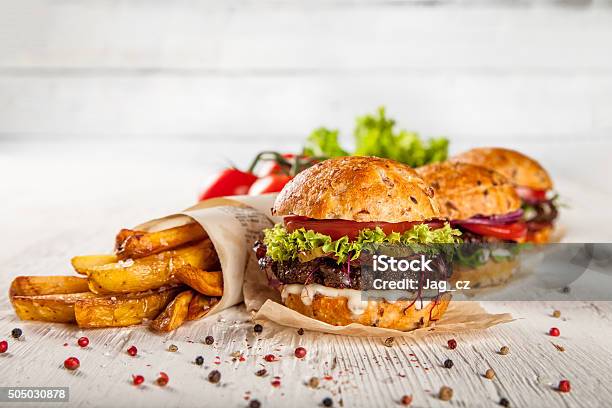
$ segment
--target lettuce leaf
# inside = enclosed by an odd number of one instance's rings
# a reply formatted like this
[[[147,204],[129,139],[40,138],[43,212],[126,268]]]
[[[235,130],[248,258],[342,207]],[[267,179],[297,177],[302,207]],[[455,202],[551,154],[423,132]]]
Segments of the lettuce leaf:
[[[430,139],[424,142],[417,133],[404,130],[394,132],[395,120],[386,117],[385,108],[380,106],[376,115],[365,115],[357,118],[356,128],[354,132],[356,143],[355,155],[384,157],[388,158],[416,167],[435,162],[440,162],[446,160],[448,153],[448,139],[444,138]]]
[[[420,224],[401,234],[396,232],[388,234],[378,227],[374,229],[365,229],[361,231],[356,239],[352,241],[346,236],[334,241],[330,236],[302,228],[289,233],[281,223],[272,228],[264,230],[264,243],[267,247],[267,254],[275,261],[281,262],[296,259],[301,254],[316,252],[336,256],[338,263],[341,263],[358,258],[363,250],[386,244],[401,244],[412,247],[420,252],[426,252],[428,244],[455,244],[461,242],[459,238],[460,230],[452,229],[447,222],[444,227],[433,230],[425,224]]]
[[[303,151],[304,155],[312,157],[327,157],[329,158],[334,157],[347,156],[350,154],[342,149],[338,141],[338,130],[332,130],[322,127],[312,132],[307,139]]]

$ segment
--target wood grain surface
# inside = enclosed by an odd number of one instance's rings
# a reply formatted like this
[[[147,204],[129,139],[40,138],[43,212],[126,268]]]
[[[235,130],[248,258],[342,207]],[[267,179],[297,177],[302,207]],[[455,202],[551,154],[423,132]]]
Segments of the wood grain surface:
[[[70,386],[70,406],[190,407],[195,406],[247,406],[249,399],[258,399],[264,407],[319,406],[324,397],[332,397],[335,406],[356,407],[397,407],[402,395],[411,394],[417,407],[492,407],[504,396],[515,407],[606,406],[612,398],[610,369],[612,326],[612,302],[572,301],[572,292],[564,302],[483,302],[489,312],[511,312],[517,321],[485,331],[456,335],[457,350],[446,348],[447,336],[433,335],[424,341],[397,339],[393,347],[386,347],[380,339],[359,339],[313,333],[298,335],[294,329],[283,329],[266,322],[262,334],[254,334],[250,316],[239,306],[204,320],[189,323],[171,334],[156,335],[144,327],[82,331],[72,326],[18,321],[4,294],[0,302],[0,337],[9,340],[9,352],[0,356],[0,386]],[[193,146],[142,146],[140,156],[126,144],[95,146],[67,143],[40,150],[1,144],[0,169],[4,181],[0,262],[0,293],[6,294],[11,276],[71,273],[68,261],[72,255],[110,251],[116,230],[175,211],[192,203],[203,178],[211,171],[216,150],[211,145],[198,161]],[[575,220],[605,226],[592,202],[579,203],[566,211],[570,233],[585,233],[572,224]],[[455,389],[452,402],[441,402],[435,395],[443,384]],[[81,360],[81,368],[73,373],[62,368],[63,360],[72,355]],[[560,379],[571,380],[572,392],[564,395],[554,389]],[[162,389],[153,382],[161,370],[171,377],[168,386]],[[213,368],[222,372],[219,385],[209,383],[206,376]],[[229,146],[223,148],[247,157],[252,146]],[[18,341],[9,337],[13,327],[22,327],[26,339]],[[138,388],[130,384],[132,374],[145,376],[144,386]],[[83,334],[90,338],[90,347],[81,350],[75,342]],[[307,348],[307,357],[300,360],[292,355],[297,345]],[[134,359],[125,353],[129,345],[137,345],[140,354]],[[558,179],[565,195],[572,197],[571,184]],[[305,385],[312,376],[319,378],[318,390]],[[280,357],[278,362],[267,363],[262,356],[271,353]],[[553,325],[562,331],[556,339],[546,334]],[[482,377],[488,367],[496,371],[493,381]],[[208,334],[216,338],[213,346],[202,343]],[[447,357],[455,362],[450,370],[441,365]],[[504,356],[496,353],[505,344],[511,352]],[[199,354],[205,359],[203,367],[193,364]],[[543,155],[544,162],[556,163],[559,158]],[[254,374],[263,367],[269,372],[264,378]],[[561,310],[561,318],[551,317],[554,309]],[[178,352],[167,351],[170,344],[178,345]],[[280,376],[280,388],[270,384]],[[591,209],[591,214],[585,215],[583,205]],[[566,348],[560,353],[554,343]],[[235,361],[232,353],[244,356]]]

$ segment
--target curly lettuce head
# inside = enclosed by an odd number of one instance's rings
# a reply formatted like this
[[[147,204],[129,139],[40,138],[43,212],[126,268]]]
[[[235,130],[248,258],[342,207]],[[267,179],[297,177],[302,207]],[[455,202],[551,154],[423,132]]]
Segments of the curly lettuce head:
[[[327,235],[302,228],[289,233],[282,224],[278,224],[273,228],[264,230],[264,243],[267,247],[267,255],[275,261],[281,262],[293,260],[297,258],[306,259],[323,255],[332,255],[341,263],[358,258],[364,249],[386,244],[401,244],[425,251],[428,244],[455,244],[460,242],[460,230],[452,229],[447,222],[441,229],[431,229],[427,224],[420,224],[403,233],[394,232],[387,234],[380,228],[361,230],[356,240],[351,240],[346,236],[336,240]]]

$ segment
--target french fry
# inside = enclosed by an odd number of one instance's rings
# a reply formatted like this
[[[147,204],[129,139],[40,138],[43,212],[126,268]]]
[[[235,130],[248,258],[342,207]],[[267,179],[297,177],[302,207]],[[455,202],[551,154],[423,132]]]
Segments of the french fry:
[[[205,239],[207,235],[203,228],[197,223],[191,223],[186,225],[155,232],[148,232],[136,231],[124,229],[120,231],[116,238],[116,254],[119,259],[133,259],[145,257],[154,254],[173,249],[186,244],[191,243]]]
[[[183,324],[187,318],[189,306],[194,294],[192,290],[187,290],[180,293],[171,301],[157,318],[150,323],[150,328],[158,332],[167,332],[175,330]]]
[[[65,323],[71,323],[76,321],[75,314],[75,305],[77,301],[95,297],[96,295],[90,292],[82,293],[60,294],[54,294],[33,296],[27,295],[28,296],[19,295],[11,296],[11,302],[18,317],[23,320],[35,320],[48,322]]]
[[[77,273],[86,275],[86,271],[91,268],[95,266],[99,266],[107,264],[114,263],[118,261],[117,257],[114,255],[108,255],[94,255],[76,256],[71,259],[71,263],[74,269]]]
[[[186,265],[176,269],[175,276],[179,281],[189,286],[202,294],[210,296],[222,296],[223,292],[223,281],[222,272],[218,271],[206,271],[191,265]]]
[[[151,291],[114,296],[95,297],[78,300],[74,306],[74,312],[78,326],[82,328],[123,327],[142,323],[146,319],[154,319],[181,289],[180,287],[171,287],[155,291]]]
[[[12,281],[9,292],[9,297],[18,296],[34,296],[47,295],[64,294],[84,292],[88,291],[87,278],[72,276],[19,276]]]
[[[154,289],[178,282],[174,277],[174,272],[179,268],[185,265],[192,265],[204,269],[218,265],[218,258],[210,240],[205,240],[197,244],[177,250],[169,251],[139,259],[123,261],[85,269],[89,279],[89,287],[92,292],[100,294],[123,293],[137,292]]]
[[[199,293],[196,293],[193,297],[189,305],[187,317],[188,321],[200,319],[204,316],[210,311],[213,306],[219,302],[219,298],[206,296]]]

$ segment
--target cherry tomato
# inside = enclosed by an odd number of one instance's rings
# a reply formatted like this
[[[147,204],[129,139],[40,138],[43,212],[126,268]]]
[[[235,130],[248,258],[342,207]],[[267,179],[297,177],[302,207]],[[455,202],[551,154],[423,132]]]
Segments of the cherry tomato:
[[[521,241],[527,236],[527,226],[523,221],[510,224],[502,225],[488,225],[478,224],[462,223],[461,227],[480,235],[493,237],[505,240]]]
[[[253,183],[248,191],[248,195],[258,195],[268,193],[276,192],[280,192],[283,188],[293,177],[283,174],[273,174],[260,178]]]
[[[257,179],[255,175],[249,172],[244,172],[234,168],[229,168],[221,171],[211,180],[199,198],[200,201],[211,198],[217,197],[237,195],[247,194],[250,188]]]
[[[258,176],[263,177],[270,175],[276,174],[283,173],[281,166],[277,161],[272,160],[268,160],[261,164],[259,171],[258,169],[256,172]],[[295,154],[290,153],[287,153],[280,155],[285,159],[290,162],[295,158]],[[287,166],[286,171],[288,172],[291,166]]]
[[[347,236],[351,239],[355,239],[363,229],[374,229],[379,226],[386,234],[393,232],[402,233],[413,228],[414,226],[422,222],[402,222],[398,223],[376,222],[360,222],[345,220],[319,220],[296,216],[284,217],[285,228],[290,232],[302,228],[330,236],[334,240]],[[435,229],[443,226],[443,222],[439,221],[426,222],[431,227]]]
[[[535,203],[539,202],[546,201],[547,197],[547,190],[541,190],[533,189],[528,187],[520,186],[515,187],[517,193],[524,201],[529,202],[535,202]]]

